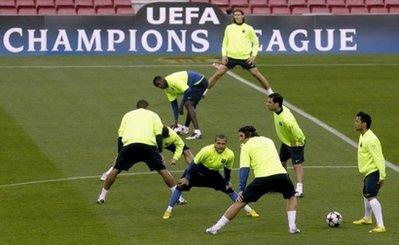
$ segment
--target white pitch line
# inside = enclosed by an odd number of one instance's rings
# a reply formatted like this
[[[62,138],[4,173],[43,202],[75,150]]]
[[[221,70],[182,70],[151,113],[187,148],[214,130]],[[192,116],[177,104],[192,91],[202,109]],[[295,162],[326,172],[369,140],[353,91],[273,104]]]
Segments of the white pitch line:
[[[322,121],[307,113],[301,109],[295,106],[284,99],[284,104],[288,107],[302,116],[331,133],[342,140],[355,148],[357,148],[358,144],[354,141],[342,133],[333,128]],[[231,71],[229,71],[226,73],[238,81],[262,93],[266,94],[266,91],[264,89],[257,86],[247,80],[236,74]],[[397,172],[399,172],[399,166],[397,166],[390,162],[386,160],[386,165],[392,169]]]
[[[0,185],[0,188],[12,187],[28,185],[47,183],[60,182],[89,179],[99,179],[101,175],[93,175],[91,176],[87,176],[73,177],[67,178],[53,179],[34,181],[25,182],[9,184]],[[309,169],[340,169],[355,168],[358,166],[350,165],[334,165],[330,166],[303,166],[304,168]],[[118,174],[121,176],[127,176],[148,175],[157,174],[157,172],[135,172],[131,173],[124,173]],[[182,173],[185,171],[183,170],[173,170],[175,171],[170,171],[168,172],[175,173]],[[239,170],[239,168],[233,168],[234,172],[235,171]],[[287,167],[291,169],[293,168],[291,167]]]
[[[165,67],[180,67],[184,66],[197,67],[209,67],[209,63],[200,64],[190,63],[186,63],[186,65],[182,64],[153,64],[139,65],[141,64],[133,65],[40,65],[32,66],[28,65],[16,66],[7,65],[1,66],[0,64],[0,69],[60,69],[91,68],[98,69],[96,68],[107,69],[114,69],[137,68],[142,68]],[[311,63],[307,64],[277,64],[257,64],[258,67],[347,67],[376,66],[389,66],[387,67],[395,66],[399,66],[399,63],[352,63],[330,64]]]

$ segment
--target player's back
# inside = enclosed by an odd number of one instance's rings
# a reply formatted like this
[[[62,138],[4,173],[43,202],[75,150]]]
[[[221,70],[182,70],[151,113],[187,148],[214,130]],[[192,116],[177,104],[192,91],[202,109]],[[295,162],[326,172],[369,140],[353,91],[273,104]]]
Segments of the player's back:
[[[282,173],[286,173],[286,171],[282,165],[280,161],[278,153],[273,141],[266,137],[260,136],[249,138],[249,140],[242,146],[242,153],[248,154],[250,161],[250,166],[253,170],[256,177],[263,177]]]
[[[125,146],[132,143],[142,143],[150,145],[156,145],[156,140],[155,136],[161,133],[163,125],[158,115],[150,110],[142,109],[138,109],[129,112],[124,115],[119,130],[119,137],[122,137],[122,141]]]

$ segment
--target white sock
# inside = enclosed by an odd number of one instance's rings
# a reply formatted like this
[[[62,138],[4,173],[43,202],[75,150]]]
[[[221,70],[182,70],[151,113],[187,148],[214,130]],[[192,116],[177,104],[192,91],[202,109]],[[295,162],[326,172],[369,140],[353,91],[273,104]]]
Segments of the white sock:
[[[253,209],[248,205],[245,205],[243,209],[247,212],[249,212]]]
[[[273,94],[274,93],[271,87],[270,88],[266,90],[267,95]]]
[[[364,203],[365,212],[364,213],[364,217],[369,218],[371,218],[372,214],[372,209],[370,204],[368,200],[368,199],[363,197]]]
[[[297,183],[296,188],[296,192],[303,193],[303,183]]]
[[[112,165],[106,173],[107,176],[110,174],[113,168],[113,167]]]
[[[224,215],[219,219],[219,221],[211,228],[218,230],[219,230],[226,225],[229,221]]]
[[[168,206],[166,211],[171,212],[172,212],[173,207],[169,206]]]
[[[194,132],[196,134],[201,134],[201,133],[200,129],[195,129]]]
[[[291,230],[296,230],[296,211],[294,210],[292,211],[287,211],[287,213],[289,228]]]
[[[380,202],[375,198],[373,198],[369,203],[371,207],[375,217],[376,218],[377,226],[384,226],[383,220],[382,209]]]
[[[100,196],[99,195],[98,200],[101,200],[102,198],[104,201],[107,194],[108,190],[106,190],[103,188],[102,188]]]

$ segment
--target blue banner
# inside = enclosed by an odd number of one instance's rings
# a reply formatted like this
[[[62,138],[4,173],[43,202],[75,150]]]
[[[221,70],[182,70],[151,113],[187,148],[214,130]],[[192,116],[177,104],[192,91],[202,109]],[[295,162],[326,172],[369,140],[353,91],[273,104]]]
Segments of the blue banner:
[[[107,55],[111,54],[158,55],[220,55],[221,45],[225,28],[231,21],[231,17],[221,12],[219,8],[203,3],[154,3],[145,6],[134,16],[75,16],[71,17],[63,16],[56,16],[12,17],[6,16],[0,17],[0,55]],[[247,22],[254,27],[258,35],[260,43],[259,54],[332,54],[399,53],[399,15],[368,15],[356,16],[349,16],[247,16]]]

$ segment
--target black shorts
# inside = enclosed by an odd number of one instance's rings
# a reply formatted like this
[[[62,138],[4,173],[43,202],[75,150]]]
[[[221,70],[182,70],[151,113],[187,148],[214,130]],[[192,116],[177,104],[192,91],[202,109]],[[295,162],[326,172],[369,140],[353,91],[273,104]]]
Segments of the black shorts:
[[[292,164],[294,165],[303,163],[305,159],[304,158],[304,149],[305,145],[301,146],[297,146],[293,147],[287,145],[283,143],[281,146],[279,156],[281,161],[284,162],[292,158]]]
[[[172,152],[173,153],[175,153],[176,149],[176,146],[173,144],[170,145],[164,148]],[[184,144],[183,151],[184,151],[188,149],[190,149],[185,145]]]
[[[228,61],[226,65],[228,69],[233,69],[236,65],[240,65],[243,69],[249,70],[256,67],[254,63],[247,63],[247,60],[245,59],[236,59],[228,57]]]
[[[165,165],[163,164],[161,156],[156,146],[151,146],[146,144],[138,143],[134,143],[123,147],[119,153],[115,164],[114,168],[119,170],[123,170],[128,171],[135,163],[140,162],[145,162],[150,170],[152,171],[156,170],[157,171],[161,170],[166,169]]]
[[[378,185],[379,179],[379,171],[376,171],[371,173],[364,178],[363,195],[365,198],[376,197],[379,191],[380,187],[379,183]]]
[[[197,105],[202,98],[204,92],[208,87],[208,82],[206,78],[204,77],[202,81],[198,84],[191,87],[191,92],[188,94],[187,99],[195,103],[193,104],[196,105]]]
[[[218,191],[227,192],[226,189],[225,180],[223,176],[221,175],[219,171],[211,170],[207,169],[206,167],[201,164],[195,166],[194,167],[191,172],[190,177],[189,184],[181,187],[178,189],[184,191],[188,191],[193,187],[205,187],[212,188]],[[231,187],[230,190],[232,190]]]
[[[285,200],[286,199],[290,198],[295,195],[295,191],[294,186],[288,175],[289,174],[278,174],[270,176],[256,178],[247,186],[242,194],[243,198],[243,201],[247,203],[252,202],[256,202],[260,197],[269,192],[278,192],[282,194]]]

